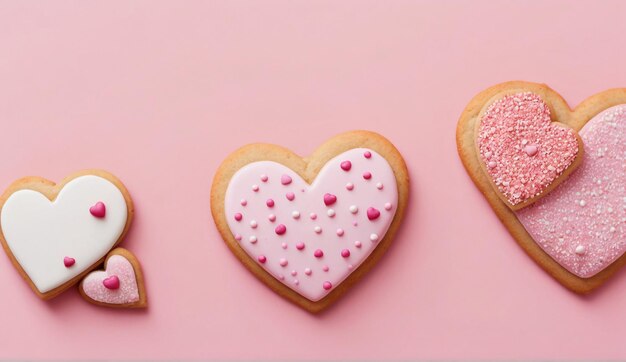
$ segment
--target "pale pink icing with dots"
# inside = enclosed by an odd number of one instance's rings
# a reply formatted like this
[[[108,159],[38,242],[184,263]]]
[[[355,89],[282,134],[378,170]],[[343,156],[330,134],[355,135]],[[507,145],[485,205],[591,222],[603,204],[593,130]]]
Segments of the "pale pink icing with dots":
[[[578,142],[573,130],[561,126],[551,121],[549,108],[539,95],[528,92],[507,95],[493,102],[483,114],[479,128],[477,142],[481,159],[489,175],[499,190],[513,206],[539,195],[572,164],[578,153]]]
[[[587,123],[579,133],[585,148],[582,165],[565,181],[549,194],[531,206],[517,212],[517,217],[540,247],[561,265],[575,275],[585,278],[592,277],[612,263],[626,251],[626,105],[620,105],[608,109],[599,114]]]
[[[278,163],[266,161],[252,163],[239,170],[230,181],[225,198],[225,211],[231,232],[239,237],[239,243],[245,251],[276,279],[311,301],[319,301],[344,280],[367,258],[380,242],[390,226],[396,211],[397,201],[397,186],[393,170],[384,158],[373,151],[359,148],[350,150],[335,157],[324,166],[313,183],[309,185],[293,171]],[[273,207],[269,208],[265,202],[269,199],[273,199]],[[257,224],[256,229],[249,226],[253,219]],[[258,191],[252,191],[251,185],[259,185]],[[244,206],[241,202],[242,198],[248,201]],[[236,214],[241,214],[242,218],[237,221]],[[261,183],[263,174],[268,178]],[[284,197],[291,193],[296,197]]]
[[[82,284],[83,290],[87,296],[96,301],[109,304],[127,304],[139,301],[139,291],[134,270],[132,264],[124,257],[120,255],[113,255],[108,259],[105,271],[96,271],[89,274],[84,280]],[[117,284],[113,279],[112,277],[117,277]]]

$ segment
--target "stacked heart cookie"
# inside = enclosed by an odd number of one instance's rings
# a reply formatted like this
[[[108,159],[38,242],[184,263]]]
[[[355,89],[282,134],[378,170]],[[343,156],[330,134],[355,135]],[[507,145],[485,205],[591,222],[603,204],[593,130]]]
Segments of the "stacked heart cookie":
[[[626,89],[610,90],[589,98],[573,111],[556,92],[544,85],[524,82],[509,82],[488,89],[475,97],[462,114],[457,131],[457,143],[460,156],[471,178],[485,196],[498,216],[524,250],[542,267],[561,283],[575,292],[586,293],[600,285],[626,263],[626,237]]]
[[[104,171],[92,170],[78,173],[68,177],[59,184],[37,177],[27,177],[14,182],[0,198],[0,242],[16,268],[38,296],[44,299],[52,298],[80,282],[79,289],[81,295],[88,301],[99,305],[115,307],[146,307],[146,297],[140,264],[131,252],[121,248],[114,249],[124,238],[133,218],[133,205],[128,191],[116,177]],[[104,262],[104,271],[92,271]]]
[[[392,144],[378,134],[362,131],[344,133],[326,142],[310,158],[302,158],[281,147],[264,144],[255,144],[239,149],[223,162],[215,176],[211,196],[211,204],[214,220],[223,238],[232,251],[258,278],[283,297],[312,312],[317,312],[331,304],[373,266],[389,246],[404,214],[409,191],[408,174],[402,157]]]

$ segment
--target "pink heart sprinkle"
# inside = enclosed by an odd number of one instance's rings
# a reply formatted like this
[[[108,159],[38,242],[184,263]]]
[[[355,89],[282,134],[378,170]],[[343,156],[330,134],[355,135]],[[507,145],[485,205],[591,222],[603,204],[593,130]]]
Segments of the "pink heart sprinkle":
[[[65,256],[63,260],[64,264],[64,266],[69,268],[75,264],[75,259],[70,257]]]
[[[286,175],[282,175],[281,178],[281,184],[286,185],[290,184],[292,182],[292,178],[290,176]]]
[[[369,207],[367,210],[367,216],[369,220],[373,220],[377,219],[380,215],[380,211],[372,207]]]
[[[104,218],[106,214],[106,207],[104,203],[99,201],[95,205],[91,206],[89,210],[92,215],[97,218]]]
[[[129,260],[123,256],[119,255],[112,255],[107,259],[105,271],[100,270],[89,273],[82,281],[81,286],[84,293],[90,298],[96,301],[108,304],[122,304],[135,303],[140,301],[140,291],[135,272],[133,266]]]
[[[103,280],[103,285],[108,289],[114,290],[119,289],[120,285],[120,282],[118,277],[114,275],[109,277],[108,277]]]
[[[326,193],[323,198],[325,206],[329,206],[333,204],[337,201],[337,197],[335,195],[328,193]]]

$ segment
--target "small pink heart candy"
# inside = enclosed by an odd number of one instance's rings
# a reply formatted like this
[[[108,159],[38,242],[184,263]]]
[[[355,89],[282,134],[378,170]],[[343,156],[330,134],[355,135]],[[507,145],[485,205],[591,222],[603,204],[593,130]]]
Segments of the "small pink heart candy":
[[[372,207],[369,207],[367,210],[367,216],[369,220],[373,220],[377,219],[380,215],[380,211]]]
[[[286,185],[291,184],[292,180],[292,178],[290,176],[286,175],[282,175],[281,178],[281,184]]]
[[[119,289],[120,285],[120,282],[118,277],[114,275],[108,277],[103,280],[103,284],[107,289],[116,290],[114,289]]]
[[[326,193],[323,198],[324,202],[326,206],[329,206],[335,203],[337,199],[338,198],[334,195],[329,193]]]
[[[70,257],[64,257],[63,262],[65,267],[70,267],[75,264],[75,259]]]
[[[104,203],[99,201],[89,209],[90,212],[94,217],[99,218],[104,218],[106,214],[106,207]]]

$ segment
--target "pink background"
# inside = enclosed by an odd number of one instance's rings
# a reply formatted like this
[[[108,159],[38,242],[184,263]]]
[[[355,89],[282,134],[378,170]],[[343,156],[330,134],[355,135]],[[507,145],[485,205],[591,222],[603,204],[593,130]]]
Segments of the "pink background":
[[[297,358],[481,358],[626,358],[626,275],[623,271],[589,298],[572,295],[538,268],[520,249],[497,220],[460,165],[456,152],[454,132],[458,116],[473,95],[492,84],[513,79],[547,82],[573,105],[601,90],[626,85],[626,49],[623,45],[625,3],[616,1],[280,1],[0,2],[0,155],[0,186],[24,175],[38,175],[57,180],[76,170],[104,167],[124,180],[136,203],[136,219],[125,245],[142,260],[151,306],[146,312],[109,310],[85,303],[74,289],[48,303],[38,300],[5,257],[0,257],[0,358]],[[209,190],[214,171],[226,155],[245,143],[261,141],[284,145],[305,156],[333,134],[352,129],[369,129],[383,134],[398,146],[410,167],[413,194],[404,225],[382,263],[336,305],[320,316],[310,315],[273,294],[234,259],[216,232],[209,210]]]

